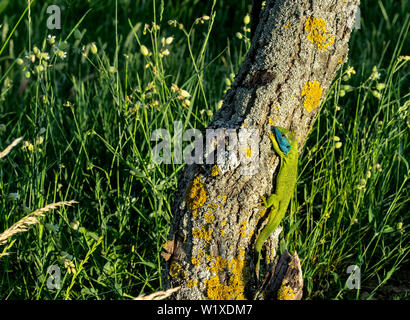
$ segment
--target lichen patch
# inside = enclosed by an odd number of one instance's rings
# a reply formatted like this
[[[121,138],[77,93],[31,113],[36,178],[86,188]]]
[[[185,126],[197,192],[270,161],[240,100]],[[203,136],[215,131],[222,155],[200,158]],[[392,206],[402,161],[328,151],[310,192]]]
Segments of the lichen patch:
[[[199,176],[198,176],[193,179],[193,180],[188,187],[185,196],[185,200],[189,209],[194,211],[202,207],[206,201],[207,199],[207,194],[204,185],[203,185]]]
[[[285,280],[281,285],[280,290],[279,288],[277,296],[278,300],[295,300],[295,297],[296,295],[293,289],[285,283]]]
[[[319,51],[326,51],[328,47],[334,43],[335,37],[330,34],[327,30],[326,26],[326,22],[321,18],[308,17],[305,24],[305,30],[307,33],[306,38],[312,43],[316,46]]]
[[[215,164],[212,168],[211,171],[211,176],[214,177],[218,175],[220,171],[221,171],[219,167]]]
[[[307,81],[305,84],[304,89],[301,93],[302,98],[305,97],[304,106],[307,111],[310,112],[319,106],[322,94],[323,89],[318,81]]]
[[[214,258],[211,270],[215,275],[213,275],[204,282],[207,289],[207,298],[204,300],[243,300],[245,299],[244,295],[245,279],[244,279],[245,253],[244,249],[241,249],[237,257],[229,261],[227,261],[221,257]],[[228,280],[223,283],[217,273],[227,267],[230,271],[230,275]]]

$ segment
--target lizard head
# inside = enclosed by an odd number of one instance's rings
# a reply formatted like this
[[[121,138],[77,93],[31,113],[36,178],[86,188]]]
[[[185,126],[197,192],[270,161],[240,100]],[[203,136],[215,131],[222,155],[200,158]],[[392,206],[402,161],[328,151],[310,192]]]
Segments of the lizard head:
[[[295,137],[292,132],[291,132],[284,128],[280,127],[274,127],[275,137],[282,152],[286,155],[287,155],[290,150],[294,147],[294,142],[296,141]]]

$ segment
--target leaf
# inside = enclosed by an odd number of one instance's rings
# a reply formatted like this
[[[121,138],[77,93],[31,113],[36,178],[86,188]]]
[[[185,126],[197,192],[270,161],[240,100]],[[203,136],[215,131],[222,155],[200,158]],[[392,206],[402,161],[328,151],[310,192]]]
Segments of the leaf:
[[[158,268],[156,267],[158,266],[153,263],[145,261],[141,261],[139,262],[138,263],[138,264],[142,264],[154,269]]]
[[[0,1],[0,13],[1,13],[5,10],[9,3],[9,1],[7,0],[4,0]]]
[[[103,272],[110,276],[113,274],[115,270],[112,264],[110,263],[112,262],[108,262],[104,265],[103,270]]]
[[[383,233],[390,233],[395,231],[395,229],[393,227],[386,225],[382,228],[384,229],[380,232]]]

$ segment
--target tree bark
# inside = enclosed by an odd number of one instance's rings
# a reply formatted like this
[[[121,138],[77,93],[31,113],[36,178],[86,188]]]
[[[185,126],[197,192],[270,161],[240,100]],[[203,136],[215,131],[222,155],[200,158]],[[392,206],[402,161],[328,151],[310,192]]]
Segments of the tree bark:
[[[268,197],[274,191],[275,173],[279,160],[273,150],[267,133],[272,132],[272,125],[289,128],[295,132],[300,151],[315,120],[328,90],[339,68],[347,59],[349,38],[359,0],[267,0],[254,35],[248,54],[224,100],[222,107],[215,115],[208,128],[228,128],[238,130],[242,128],[256,128],[258,133],[256,137],[259,149],[257,170],[249,171],[243,170],[246,164],[238,163],[226,165],[198,164],[186,165],[178,180],[179,185],[176,193],[169,239],[165,245],[163,255],[166,261],[163,276],[165,289],[178,286],[182,287],[175,295],[175,299],[252,299],[257,285],[254,275],[254,243],[266,220],[265,209],[259,204],[262,196]],[[266,265],[270,269],[276,255],[279,229],[267,240]],[[247,156],[252,156],[252,149],[246,149]]]

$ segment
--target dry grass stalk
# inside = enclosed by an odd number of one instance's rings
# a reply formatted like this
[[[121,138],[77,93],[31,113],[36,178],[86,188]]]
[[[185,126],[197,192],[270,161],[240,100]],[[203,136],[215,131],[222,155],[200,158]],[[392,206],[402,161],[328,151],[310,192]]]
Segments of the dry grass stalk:
[[[70,206],[76,203],[78,203],[72,200],[70,201],[63,201],[55,203],[50,204],[42,208],[36,210],[31,213],[20,220],[0,234],[0,245],[4,245],[8,239],[16,234],[27,231],[31,225],[34,225],[38,223],[37,217],[42,217],[47,212],[62,206]]]
[[[7,147],[1,152],[0,153],[0,159],[3,158],[8,155],[13,148],[24,138],[20,137],[16,139]]]
[[[169,289],[170,290],[156,292],[149,295],[145,295],[135,298],[135,300],[162,300],[167,298],[180,289],[180,287],[175,287],[177,288],[173,288]]]

